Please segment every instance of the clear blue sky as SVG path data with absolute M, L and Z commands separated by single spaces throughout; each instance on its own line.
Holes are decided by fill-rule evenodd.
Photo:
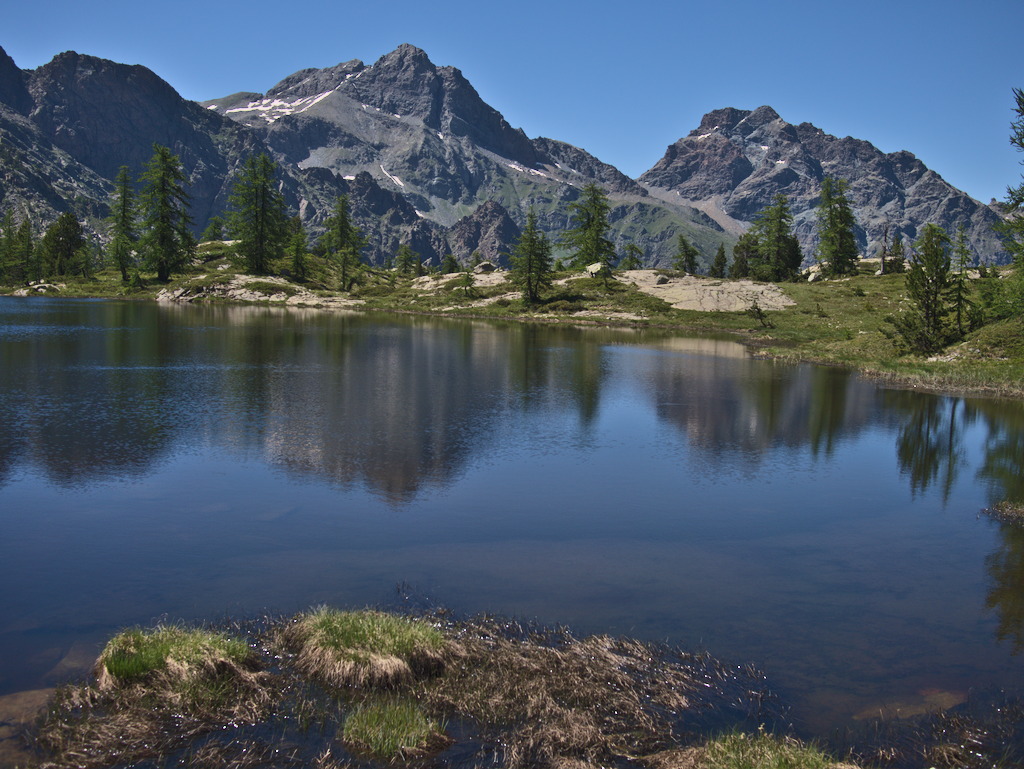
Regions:
M 462 0 L 435 3 L 394 0 L 385 3 L 314 0 L 299 3 L 194 1 L 169 2 L 44 0 L 34 3 L 7 3 L 0 25 L 0 44 L 21 68 L 35 68 L 65 49 L 150 67 L 187 98 L 202 100 L 240 91 L 264 91 L 299 68 L 328 66 L 354 58 L 370 63 L 405 41 L 424 49 L 435 64 L 459 67 L 485 100 L 531 137 L 546 136 L 579 145 L 633 177 L 655 164 L 668 145 L 697 126 L 703 113 L 722 107 L 752 108 L 769 103 L 789 122 L 811 122 L 829 133 L 866 139 L 885 151 L 909 150 L 952 183 L 985 203 L 1021 180 L 1021 158 L 1008 143 L 1013 87 L 1024 87 L 1024 0 L 870 0 L 852 3 L 723 1 L 541 2 L 533 0 L 499 4 Z

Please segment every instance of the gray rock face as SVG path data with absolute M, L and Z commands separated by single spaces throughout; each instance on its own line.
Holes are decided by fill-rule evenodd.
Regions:
M 885 154 L 866 141 L 831 136 L 808 123 L 793 125 L 785 122 L 772 108 L 765 106 L 751 112 L 729 108 L 707 113 L 696 130 L 669 147 L 664 157 L 638 180 L 656 194 L 698 207 L 733 232 L 745 228 L 778 192 L 787 196 L 794 216 L 794 228 L 807 259 L 813 258 L 817 244 L 814 210 L 820 199 L 821 180 L 827 175 L 848 181 L 848 196 L 858 223 L 857 239 L 864 256 L 875 256 L 880 249 L 884 230 L 888 223 L 890 240 L 898 233 L 910 244 L 925 223 L 936 223 L 952 234 L 962 224 L 976 256 L 987 262 L 1008 258 L 991 227 L 1000 219 L 995 212 L 951 186 L 907 151 Z
M 530 140 L 484 102 L 458 69 L 434 66 L 422 50 L 405 44 L 369 66 L 354 60 L 321 70 L 303 70 L 281 81 L 265 95 L 241 94 L 203 103 L 206 107 L 252 128 L 272 149 L 282 163 L 306 169 L 322 168 L 348 180 L 366 172 L 383 188 L 403 196 L 423 219 L 453 230 L 449 235 L 451 252 L 461 255 L 467 242 L 483 237 L 484 247 L 492 257 L 511 248 L 512 241 L 499 242 L 502 231 L 518 235 L 518 229 L 499 227 L 488 237 L 468 233 L 464 218 L 484 209 L 488 200 L 498 204 L 516 226 L 523 226 L 528 209 L 534 208 L 540 225 L 554 236 L 567 225 L 566 209 L 586 183 L 597 182 L 612 196 L 615 211 L 612 238 L 622 250 L 627 242 L 638 242 L 646 251 L 649 263 L 668 262 L 675 237 L 681 231 L 712 253 L 726 236 L 718 226 L 691 208 L 649 198 L 644 187 L 577 147 L 549 139 Z
M 468 264 L 474 252 L 479 252 L 482 258 L 495 264 L 507 266 L 508 262 L 507 255 L 511 247 L 520 237 L 521 231 L 503 207 L 494 201 L 487 201 L 477 208 L 473 213 L 457 222 L 449 231 L 447 237 L 450 251 L 461 264 Z

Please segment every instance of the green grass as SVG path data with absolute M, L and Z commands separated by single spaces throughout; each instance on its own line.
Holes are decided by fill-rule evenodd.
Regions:
M 298 294 L 299 290 L 295 286 L 269 281 L 261 281 L 257 280 L 246 282 L 243 287 L 244 289 L 271 296 L 283 293 L 290 297 Z
M 325 607 L 321 607 L 299 617 L 285 632 L 285 643 L 298 650 L 296 661 L 300 668 L 333 686 L 388 686 L 412 679 L 417 674 L 440 667 L 446 641 L 442 633 L 428 624 L 403 617 L 370 610 L 348 612 Z
M 156 672 L 167 670 L 170 663 L 190 667 L 201 665 L 211 660 L 226 659 L 242 665 L 250 656 L 250 650 L 246 643 L 215 632 L 171 626 L 161 626 L 150 630 L 130 629 L 117 634 L 107 643 L 97 662 L 107 673 L 119 681 L 128 683 L 141 680 Z
M 787 738 L 777 738 L 764 732 L 753 735 L 735 733 L 718 738 L 707 745 L 705 759 L 701 769 L 828 769 L 835 762 L 815 747 Z
M 412 698 L 387 698 L 379 700 L 372 700 L 359 705 L 349 714 L 344 723 L 342 734 L 343 741 L 359 752 L 381 759 L 409 758 L 426 752 L 431 746 L 444 740 L 444 727 L 440 722 L 430 719 Z

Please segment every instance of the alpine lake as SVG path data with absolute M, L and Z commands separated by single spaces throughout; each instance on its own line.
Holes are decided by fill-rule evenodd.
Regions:
M 664 641 L 762 670 L 801 735 L 824 735 L 879 715 L 906 716 L 1024 693 L 1024 527 L 982 513 L 1000 500 L 1024 502 L 1024 403 L 893 389 L 845 370 L 758 360 L 737 342 L 647 330 L 459 321 L 246 306 L 192 306 L 119 301 L 2 298 L 0 313 L 0 697 L 84 677 L 106 639 L 125 626 L 292 613 L 322 604 L 348 608 L 394 604 L 396 589 L 462 613 L 490 612 L 597 633 Z

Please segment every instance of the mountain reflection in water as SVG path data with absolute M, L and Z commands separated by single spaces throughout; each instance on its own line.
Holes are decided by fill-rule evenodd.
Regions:
M 1024 499 L 1024 410 L 1019 403 L 886 389 L 846 370 L 758 361 L 730 340 L 680 338 L 658 331 L 394 318 L 266 308 L 0 299 L 0 580 L 0 693 L 51 683 L 118 627 L 168 614 L 189 619 L 223 612 L 294 611 L 322 601 L 357 605 L 382 601 L 393 584 L 407 579 L 461 610 L 513 613 L 598 631 L 668 639 L 764 667 L 809 729 L 826 729 L 887 703 L 907 703 L 924 693 L 1024 687 L 1015 653 L 1024 647 L 1024 538 L 1018 525 L 977 516 L 986 504 Z

